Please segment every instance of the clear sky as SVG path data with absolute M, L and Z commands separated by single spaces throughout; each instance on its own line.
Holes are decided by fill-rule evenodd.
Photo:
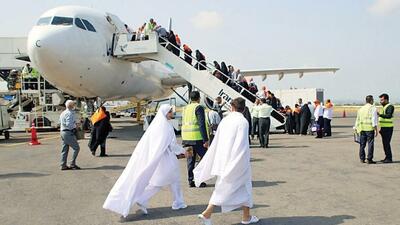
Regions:
M 233 0 L 171 0 L 167 1 L 105 0 L 37 0 L 33 1 L 11 0 L 0 0 L 1 11 L 0 16 L 0 36 L 26 36 L 41 14 L 51 8 L 63 5 L 82 5 L 110 12 L 117 15 L 134 29 L 152 17 L 161 25 L 167 26 L 169 17 L 173 17 L 173 30 L 180 35 L 183 43 L 187 43 L 194 49 L 201 49 L 209 60 L 223 61 L 242 69 L 262 69 L 312 67 L 338 67 L 342 69 L 334 75 L 305 75 L 301 80 L 295 75 L 286 77 L 280 81 L 275 78 L 268 78 L 265 82 L 270 89 L 287 89 L 291 87 L 304 88 L 310 87 L 325 88 L 325 97 L 342 102 L 362 101 L 367 93 L 376 96 L 386 91 L 394 101 L 400 102 L 400 0 L 259 0 L 255 1 Z

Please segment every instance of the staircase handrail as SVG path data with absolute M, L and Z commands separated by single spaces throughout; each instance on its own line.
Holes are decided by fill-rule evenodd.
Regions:
M 182 49 L 178 47 L 170 42 L 165 38 L 160 36 L 157 36 L 161 39 L 166 42 L 165 49 L 168 45 L 169 44 L 170 45 L 181 52 L 183 52 L 184 56 L 188 56 L 189 57 L 196 62 L 199 66 L 203 66 L 204 67 L 211 73 L 215 71 L 217 71 L 224 76 L 227 80 L 228 81 L 224 82 L 227 86 L 232 88 L 233 89 L 232 87 L 228 85 L 228 82 L 231 81 L 241 88 L 241 91 L 238 92 L 242 95 L 244 95 L 242 93 L 246 91 L 256 99 L 258 99 L 260 98 L 256 95 L 252 93 L 237 82 L 233 79 L 227 75 L 210 63 L 204 60 L 199 61 L 195 58 L 192 56 L 188 54 Z M 206 64 L 204 65 L 200 63 L 204 61 Z

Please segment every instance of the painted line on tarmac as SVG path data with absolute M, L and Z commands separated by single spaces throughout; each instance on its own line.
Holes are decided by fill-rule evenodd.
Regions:
M 23 145 L 29 145 L 29 142 L 20 142 L 22 143 L 18 143 L 3 145 L 5 147 L 11 147 Z M 45 140 L 50 140 L 55 139 L 61 137 L 58 135 L 54 135 L 54 136 L 43 138 L 37 139 L 40 141 L 38 142 Z

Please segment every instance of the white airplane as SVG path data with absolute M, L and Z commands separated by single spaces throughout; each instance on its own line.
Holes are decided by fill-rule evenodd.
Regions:
M 113 42 L 113 35 L 117 32 L 125 29 L 124 24 L 114 15 L 89 8 L 77 6 L 65 6 L 52 9 L 44 13 L 30 32 L 28 38 L 28 54 L 31 62 L 47 80 L 61 90 L 76 97 L 89 99 L 99 97 L 104 100 L 133 98 L 143 100 L 149 100 L 163 98 L 172 94 L 171 87 L 185 85 L 186 81 L 182 79 L 177 79 L 175 74 L 163 64 L 155 61 L 131 62 L 114 57 L 109 53 Z M 245 75 L 258 75 L 262 76 L 274 74 L 281 76 L 286 73 L 302 73 L 328 71 L 335 72 L 337 68 L 316 68 L 314 69 L 291 69 L 290 71 L 278 70 L 244 71 Z

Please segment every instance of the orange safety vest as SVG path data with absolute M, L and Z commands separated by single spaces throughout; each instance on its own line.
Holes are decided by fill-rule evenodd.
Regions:
M 102 108 L 98 108 L 100 109 L 97 109 L 95 113 L 91 116 L 91 121 L 93 125 L 100 121 L 101 120 L 107 117 L 107 116 L 103 109 Z

